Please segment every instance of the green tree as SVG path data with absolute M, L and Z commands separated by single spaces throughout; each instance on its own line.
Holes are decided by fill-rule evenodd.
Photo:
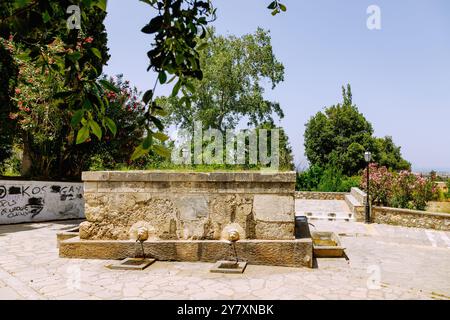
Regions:
M 80 179 L 81 172 L 90 168 L 93 162 L 100 166 L 111 169 L 128 162 L 133 149 L 138 145 L 143 136 L 144 131 L 138 125 L 139 119 L 144 117 L 145 109 L 140 99 L 141 94 L 119 75 L 116 79 L 103 77 L 98 81 L 107 82 L 112 87 L 117 88 L 118 92 L 112 90 L 104 92 L 102 98 L 109 102 L 105 106 L 104 114 L 113 122 L 114 130 L 118 134 L 115 140 L 111 134 L 98 135 L 82 144 L 75 144 L 76 137 L 75 132 L 71 129 L 72 111 L 60 108 L 60 99 L 56 99 L 55 95 L 64 84 L 63 76 L 49 77 L 48 72 L 41 73 L 39 68 L 35 63 L 22 59 L 22 49 L 12 39 L 0 41 L 1 46 L 8 47 L 19 70 L 17 85 L 12 99 L 15 103 L 15 107 L 7 116 L 10 123 L 15 123 L 15 138 L 10 140 L 23 149 L 21 174 L 28 177 L 44 179 L 65 179 L 76 180 Z M 43 54 L 51 60 L 52 56 L 64 49 L 61 41 L 57 39 L 43 49 Z M 87 44 L 93 39 L 86 39 Z M 97 118 L 92 119 L 96 121 L 101 121 Z
M 307 122 L 304 136 L 305 140 L 305 153 L 311 165 L 317 165 L 324 168 L 331 166 L 339 170 L 344 174 L 348 176 L 356 175 L 359 171 L 365 167 L 364 152 L 367 150 L 372 151 L 375 161 L 380 161 L 392 168 L 397 169 L 402 169 L 410 165 L 401 157 L 400 148 L 395 145 L 390 137 L 379 139 L 372 137 L 373 129 L 371 124 L 352 102 L 351 86 L 347 84 L 347 88 L 343 87 L 343 102 L 320 111 Z
M 99 9 L 106 12 L 107 0 L 83 0 L 79 1 L 65 0 L 58 1 L 40 0 L 5 0 L 0 8 L 0 33 L 8 35 L 12 33 L 17 34 L 23 44 L 28 46 L 28 57 L 34 60 L 40 60 L 40 47 L 53 41 L 56 37 L 60 37 L 69 52 L 64 58 L 64 68 L 60 68 L 58 64 L 50 68 L 46 61 L 41 61 L 42 67 L 64 75 L 66 87 L 60 94 L 65 97 L 65 108 L 75 111 L 74 118 L 80 121 L 72 121 L 72 127 L 78 130 L 76 142 L 82 143 L 88 140 L 91 134 L 97 135 L 112 127 L 111 122 L 104 114 L 104 104 L 108 101 L 102 101 L 100 96 L 107 83 L 98 83 L 94 80 L 101 74 L 94 66 L 105 58 L 96 46 L 84 51 L 77 50 L 77 44 L 83 32 L 76 28 L 66 31 L 67 9 L 72 5 L 77 5 L 81 10 L 81 26 L 89 25 L 90 18 L 86 12 Z M 196 38 L 205 38 L 208 19 L 215 16 L 215 11 L 210 0 L 145 0 L 144 2 L 154 8 L 157 13 L 141 31 L 153 37 L 152 49 L 147 52 L 150 62 L 148 68 L 158 73 L 158 79 L 161 84 L 167 83 L 167 75 L 173 75 L 170 81 L 178 78 L 171 95 L 175 96 L 181 90 L 186 98 L 184 103 L 189 104 L 189 99 L 185 91 L 191 88 L 186 81 L 193 78 L 201 80 L 203 76 L 199 60 L 200 46 Z M 153 138 L 158 138 L 158 132 L 153 132 L 150 128 L 153 123 L 162 131 L 162 123 L 157 117 L 161 109 L 153 99 L 155 86 L 144 93 L 143 101 L 147 107 L 146 117 L 138 123 L 147 128 L 147 136 L 134 152 L 133 158 L 141 156 L 151 149 Z M 268 6 L 274 16 L 287 8 L 277 0 L 273 0 Z M 164 151 L 162 147 L 154 150 Z M 92 119 L 98 118 L 99 122 Z
M 201 121 L 204 128 L 218 129 L 225 135 L 226 130 L 235 129 L 241 119 L 246 117 L 248 126 L 258 129 L 275 129 L 273 116 L 285 117 L 279 103 L 264 99 L 264 90 L 262 82 L 270 82 L 273 90 L 284 78 L 284 68 L 274 55 L 269 32 L 258 28 L 254 34 L 248 34 L 241 37 L 216 35 L 214 29 L 210 28 L 205 42 L 206 48 L 200 52 L 200 62 L 202 66 L 203 80 L 191 80 L 188 85 L 191 89 L 188 94 L 189 103 L 187 105 L 185 96 L 180 97 L 174 96 L 166 98 L 160 98 L 159 102 L 170 115 L 165 119 L 167 125 L 174 125 L 180 128 L 192 128 L 195 121 Z M 279 143 L 280 151 L 280 168 L 293 170 L 293 162 L 292 151 L 285 133 L 280 127 L 280 139 Z
M 267 122 L 260 125 L 256 128 L 257 130 L 264 129 L 268 130 L 275 129 L 279 129 L 279 169 L 284 170 L 294 170 L 294 161 L 291 147 L 289 141 L 288 137 L 285 132 L 283 128 L 275 126 L 272 122 Z M 269 135 L 268 144 L 268 150 L 271 150 L 270 145 L 271 147 L 271 139 L 272 135 Z
M 202 80 L 193 80 L 188 83 L 193 89 L 188 94 L 190 102 L 187 107 L 182 107 L 185 103 L 185 97 L 173 97 L 166 99 L 164 104 L 169 114 L 168 122 L 183 128 L 192 128 L 194 121 L 200 120 L 205 128 L 214 128 L 223 132 L 227 129 L 234 129 L 242 117 L 247 117 L 248 125 L 257 126 L 262 123 L 273 122 L 273 113 L 277 114 L 281 119 L 284 115 L 279 103 L 266 100 L 263 96 L 264 90 L 261 82 L 265 81 L 270 82 L 273 88 L 284 79 L 284 67 L 274 56 L 271 44 L 269 32 L 259 28 L 254 34 L 248 34 L 241 37 L 216 35 L 211 27 L 206 43 L 207 47 L 200 54 L 203 76 Z
M 375 151 L 373 160 L 381 166 L 385 166 L 393 170 L 411 170 L 411 164 L 401 157 L 401 147 L 394 144 L 392 137 L 387 136 L 383 138 L 374 138 L 374 145 Z
M 296 188 L 297 190 L 308 191 L 335 192 L 349 192 L 352 187 L 359 187 L 361 178 L 358 176 L 349 177 L 343 174 L 341 169 L 330 165 L 323 169 L 315 164 L 306 170 L 297 173 L 297 179 Z
M 123 167 L 144 168 L 152 163 L 161 163 L 164 159 L 156 154 L 152 149 L 149 154 L 134 161 L 130 161 L 130 157 L 134 148 L 139 144 L 144 135 L 145 130 L 138 125 L 140 119 L 145 117 L 145 106 L 141 98 L 142 94 L 126 80 L 124 80 L 123 75 L 120 74 L 114 77 L 109 77 L 103 76 L 101 79 L 109 82 L 120 90 L 118 94 L 112 91 L 107 93 L 107 98 L 109 102 L 106 112 L 107 116 L 113 120 L 117 126 L 117 132 L 115 138 L 107 134 L 102 140 L 94 139 L 87 143 L 77 146 L 80 147 L 87 145 L 89 150 L 83 150 L 88 159 L 83 168 L 84 170 L 115 169 Z M 160 139 L 166 141 L 169 137 L 161 133 L 159 135 Z
M 9 114 L 14 110 L 14 103 L 11 98 L 14 94 L 14 89 L 16 85 L 18 71 L 17 67 L 14 63 L 14 60 L 11 54 L 11 47 L 5 46 L 3 42 L 0 42 L 0 75 L 1 73 L 0 82 L 0 166 L 8 158 L 11 156 L 13 142 L 16 130 L 16 123 L 9 118 Z
M 101 101 L 104 90 L 101 83 L 95 82 L 108 58 L 107 38 L 103 21 L 106 15 L 106 1 L 95 0 L 76 3 L 69 1 L 19 1 L 7 0 L 0 5 L 0 35 L 5 41 L 14 35 L 14 46 L 20 49 L 20 53 L 11 58 L 12 63 L 26 65 L 32 72 L 33 86 L 19 81 L 8 92 L 4 87 L 0 88 L 2 97 L 14 98 L 17 102 L 7 109 L 8 103 L 2 104 L 0 123 L 3 137 L 7 137 L 9 145 L 3 140 L 0 147 L 10 150 L 13 139 L 23 145 L 23 175 L 34 175 L 38 170 L 46 177 L 50 169 L 57 176 L 72 176 L 71 171 L 77 165 L 66 163 L 73 158 L 65 156 L 66 151 L 76 149 L 74 145 L 82 141 L 73 137 L 80 137 L 84 124 L 90 124 L 83 141 L 89 138 L 89 131 L 98 136 L 103 133 L 98 123 L 109 129 L 110 119 L 104 117 L 106 100 Z M 65 23 L 68 15 L 65 11 L 72 4 L 82 5 L 82 16 L 83 21 L 82 30 L 69 30 Z M 56 42 L 61 43 L 61 50 L 49 55 L 48 46 Z M 28 95 L 29 100 L 19 100 L 17 90 L 22 91 Z M 19 103 L 28 105 L 29 111 L 24 111 Z M 76 115 L 77 122 L 71 121 L 71 117 Z M 11 119 L 10 114 L 15 114 L 17 118 Z M 56 161 L 58 166 L 49 166 Z
M 317 190 L 322 178 L 324 170 L 319 166 L 317 165 L 312 165 L 306 170 L 299 172 L 297 172 L 296 184 L 296 188 L 297 190 L 308 191 L 313 191 Z

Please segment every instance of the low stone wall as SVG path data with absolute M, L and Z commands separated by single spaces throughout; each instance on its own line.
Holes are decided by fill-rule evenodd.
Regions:
M 31 181 L 9 180 L 0 180 L 0 224 L 7 224 L 55 220 L 84 218 L 84 208 L 83 187 L 83 183 L 55 182 Z
M 306 239 L 286 240 L 239 240 L 236 244 L 237 256 L 250 264 L 295 267 L 313 267 L 313 247 L 311 238 Z M 158 240 L 156 241 L 145 241 L 143 244 L 145 255 L 162 261 L 193 261 L 214 262 L 225 259 L 235 259 L 228 243 L 224 241 L 196 240 Z M 67 258 L 116 259 L 123 259 L 141 254 L 141 247 L 133 241 L 127 240 L 81 240 L 77 237 L 72 237 L 65 240 L 60 241 L 59 249 L 59 256 Z
M 380 207 L 374 206 L 372 209 L 371 220 L 376 223 L 396 225 L 409 227 L 426 228 L 446 231 L 450 231 L 450 214 L 429 212 L 396 208 Z
M 347 193 L 343 192 L 318 192 L 300 191 L 296 191 L 295 194 L 295 198 L 297 199 L 312 200 L 344 200 Z
M 150 230 L 151 237 L 164 240 L 219 240 L 224 227 L 232 223 L 239 226 L 242 239 L 253 239 L 286 240 L 294 238 L 294 210 L 295 172 L 273 173 L 249 172 L 213 172 L 209 173 L 189 172 L 147 171 L 84 172 L 82 178 L 84 182 L 86 221 L 80 225 L 80 239 L 128 240 L 138 227 L 145 226 Z

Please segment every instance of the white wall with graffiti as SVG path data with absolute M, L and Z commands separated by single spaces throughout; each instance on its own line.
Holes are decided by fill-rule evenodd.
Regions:
M 45 221 L 67 219 L 84 218 L 84 210 L 83 183 L 55 182 L 28 181 L 0 180 L 0 224 L 7 224 L 27 222 Z

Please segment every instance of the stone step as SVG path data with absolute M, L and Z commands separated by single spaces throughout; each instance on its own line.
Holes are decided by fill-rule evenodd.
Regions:
M 345 197 L 345 201 L 348 206 L 352 212 L 355 212 L 355 209 L 359 207 L 363 207 L 363 204 L 356 199 L 353 195 L 349 194 L 348 193 Z
M 362 206 L 364 206 L 366 202 L 366 193 L 360 189 L 358 188 L 352 187 L 351 190 L 350 195 L 354 197 L 358 203 Z

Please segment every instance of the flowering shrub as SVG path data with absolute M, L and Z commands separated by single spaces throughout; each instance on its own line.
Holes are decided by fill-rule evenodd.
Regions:
M 427 202 L 433 198 L 433 195 L 436 191 L 432 181 L 421 176 L 407 171 L 400 171 L 397 176 L 394 193 L 391 205 L 394 207 L 407 208 L 412 209 L 425 210 Z
M 106 116 L 114 120 L 117 126 L 117 132 L 114 138 L 107 134 L 103 137 L 102 141 L 92 141 L 93 147 L 97 152 L 91 156 L 88 166 L 90 170 L 109 169 L 115 169 L 118 165 L 125 164 L 130 165 L 130 156 L 133 150 L 138 144 L 144 133 L 139 124 L 145 114 L 145 106 L 141 99 L 141 94 L 135 87 L 131 87 L 129 81 L 124 80 L 122 75 L 118 75 L 114 77 L 109 77 L 103 76 L 102 79 L 107 81 L 119 89 L 118 93 L 111 91 L 106 92 L 106 97 L 109 101 L 109 104 L 105 111 Z M 145 160 L 142 158 L 137 161 Z
M 23 145 L 23 163 L 26 163 L 22 167 L 24 175 L 32 175 L 38 172 L 43 176 L 49 176 L 52 164 L 57 159 L 57 141 L 61 139 L 59 133 L 62 129 L 65 120 L 63 111 L 57 105 L 62 101 L 53 97 L 61 89 L 64 83 L 63 77 L 55 74 L 50 78 L 47 70 L 43 71 L 42 64 L 53 66 L 57 64 L 55 57 L 65 51 L 61 41 L 57 39 L 41 48 L 37 62 L 32 62 L 27 58 L 24 49 L 14 41 L 14 37 L 10 35 L 9 39 L 0 38 L 1 45 L 8 49 L 18 70 L 16 86 L 10 100 L 14 103 L 8 115 L 8 121 L 15 126 L 13 139 L 16 144 Z
M 394 187 L 395 183 L 394 178 L 394 174 L 388 170 L 385 166 L 379 167 L 376 163 L 371 163 L 369 167 L 369 171 L 370 189 L 369 193 L 371 197 L 373 203 L 379 205 L 388 206 L 394 192 Z M 367 169 L 364 169 L 361 185 L 365 191 L 366 190 L 367 182 Z
M 18 69 L 18 79 L 12 98 L 13 106 L 10 113 L 6 115 L 8 121 L 17 125 L 14 135 L 14 142 L 23 152 L 21 167 L 24 175 L 44 179 L 61 177 L 73 179 L 79 179 L 82 170 L 87 170 L 91 167 L 106 168 L 115 168 L 120 165 L 130 165 L 129 159 L 134 149 L 140 142 L 144 134 L 141 124 L 145 116 L 146 109 L 141 99 L 141 93 L 120 75 L 116 77 L 109 77 L 103 76 L 99 81 L 105 80 L 119 89 L 117 93 L 107 89 L 102 97 L 104 101 L 104 113 L 107 118 L 111 119 L 116 130 L 115 137 L 108 131 L 98 138 L 89 138 L 84 144 L 75 144 L 76 131 L 71 125 L 74 115 L 74 111 L 64 107 L 65 97 L 57 95 L 65 85 L 63 76 L 56 73 L 50 74 L 39 65 L 46 63 L 57 68 L 64 68 L 64 63 L 60 65 L 61 61 L 60 56 L 69 53 L 58 39 L 42 48 L 39 64 L 25 59 L 23 48 L 14 42 L 14 37 L 6 39 L 0 38 L 0 44 L 10 52 Z M 92 36 L 78 42 L 76 50 L 83 51 L 93 42 Z M 102 124 L 103 119 L 98 118 L 92 113 L 92 120 Z M 143 158 L 137 161 L 144 162 L 147 160 Z
M 24 51 L 14 43 L 14 39 L 11 35 L 8 40 L 0 38 L 1 43 L 8 48 L 18 68 L 18 82 L 13 99 L 16 103 L 17 109 L 9 114 L 9 118 L 16 121 L 22 130 L 28 132 L 32 133 L 35 138 L 48 137 L 51 132 L 55 132 L 59 124 L 58 118 L 62 118 L 54 103 L 53 95 L 57 92 L 63 82 L 62 77 L 58 79 L 48 76 L 48 70 L 42 73 L 40 67 L 23 59 Z M 54 64 L 53 56 L 64 51 L 61 41 L 56 40 L 41 50 L 41 58 L 50 64 Z
M 376 164 L 370 164 L 369 170 L 370 188 L 369 192 L 373 204 L 401 208 L 425 210 L 428 201 L 432 200 L 433 196 L 437 192 L 432 180 L 405 170 L 398 172 L 391 172 L 385 166 L 380 167 Z M 361 187 L 366 190 L 367 178 L 367 171 L 364 169 Z

